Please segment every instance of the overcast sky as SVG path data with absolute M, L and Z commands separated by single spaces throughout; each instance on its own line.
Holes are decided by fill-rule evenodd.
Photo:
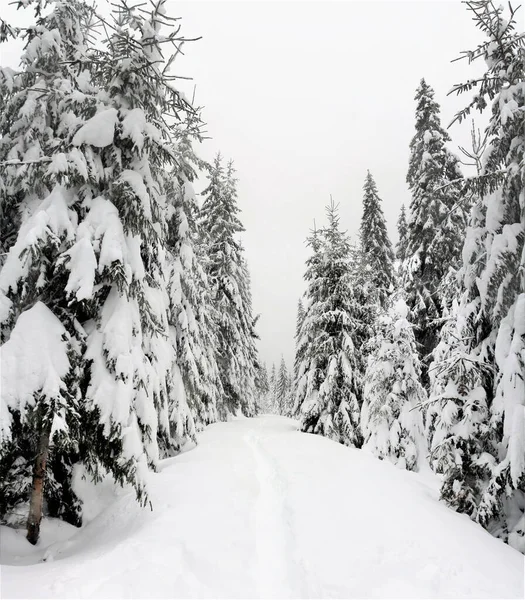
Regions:
M 304 289 L 305 239 L 315 219 L 318 225 L 324 223 L 324 209 L 331 195 L 340 206 L 342 226 L 355 237 L 361 217 L 362 188 L 367 169 L 371 171 L 378 186 L 393 243 L 396 239 L 396 222 L 402 203 L 409 204 L 410 198 L 405 181 L 409 142 L 414 132 L 414 92 L 422 76 L 435 88 L 437 101 L 441 104 L 443 124 L 448 125 L 456 111 L 467 103 L 469 97 L 446 96 L 452 85 L 478 74 L 484 65 L 468 65 L 467 61 L 451 62 L 463 50 L 474 48 L 482 38 L 461 2 L 373 2 L 360 2 L 194 1 L 168 1 L 169 15 L 182 17 L 183 32 L 187 37 L 203 36 L 200 41 L 188 44 L 174 72 L 194 79 L 182 87 L 190 94 L 196 84 L 196 103 L 204 107 L 203 115 L 210 139 L 200 149 L 201 156 L 209 161 L 218 150 L 235 161 L 239 183 L 239 202 L 246 231 L 243 238 L 251 273 L 255 311 L 262 314 L 258 326 L 262 359 L 270 365 L 284 355 L 289 366 L 293 364 L 296 305 Z M 470 143 L 469 123 L 451 128 L 452 148 Z M 21 46 L 0 47 L 2 65 L 16 66 Z M 10 17 L 15 12 L 2 1 L 3 18 Z

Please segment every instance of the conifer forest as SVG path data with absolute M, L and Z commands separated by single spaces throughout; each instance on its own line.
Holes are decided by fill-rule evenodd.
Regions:
M 210 138 L 221 148 L 200 104 L 198 82 L 192 97 L 177 71 L 180 60 L 202 41 L 185 33 L 185 23 L 171 0 L 16 0 L 9 5 L 25 24 L 0 14 L 0 583 L 5 598 L 522 598 L 525 588 L 525 7 L 486 0 L 469 0 L 461 6 L 479 43 L 458 56 L 471 76 L 440 90 L 423 72 L 413 80 L 411 140 L 394 142 L 409 156 L 403 171 L 389 176 L 402 180 L 408 199 L 390 224 L 390 187 L 375 175 L 374 151 L 361 140 L 370 168 L 362 172 L 360 197 L 322 196 L 323 220 L 312 214 L 303 247 L 294 249 L 267 231 L 283 262 L 303 251 L 302 290 L 294 291 L 293 361 L 288 360 L 286 334 L 261 331 L 260 318 L 270 323 L 281 307 L 265 308 L 258 291 L 274 284 L 259 279 L 246 248 L 251 234 L 243 215 L 251 200 L 242 181 L 258 186 L 225 149 L 209 160 L 202 149 Z M 451 123 L 444 121 L 439 99 L 448 95 L 462 102 Z M 333 98 L 316 88 L 318 112 L 304 128 L 314 127 Z M 296 212 L 303 212 L 300 196 L 309 186 L 307 171 L 294 181 Z M 355 80 L 351 92 L 387 95 L 371 72 L 366 93 Z M 470 146 L 454 146 L 455 127 L 469 127 Z M 347 203 L 361 218 L 352 235 L 342 206 Z M 18 68 L 6 65 L 2 53 L 19 43 Z M 275 164 L 273 193 L 287 176 L 287 164 Z M 350 79 L 353 61 L 366 60 L 367 48 L 345 62 Z M 276 350 L 271 358 L 260 349 L 265 335 Z M 258 119 L 258 93 L 254 88 L 252 119 Z M 445 74 L 451 59 L 436 49 Z M 236 82 L 232 80 L 229 103 L 236 104 Z M 312 144 L 310 154 L 332 152 Z M 364 126 L 382 127 L 379 117 Z M 275 145 L 286 132 L 274 131 Z

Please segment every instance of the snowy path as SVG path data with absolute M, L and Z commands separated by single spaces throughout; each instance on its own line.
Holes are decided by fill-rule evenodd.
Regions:
M 292 535 L 289 523 L 285 522 L 284 507 L 284 490 L 275 470 L 269 462 L 260 446 L 260 440 L 251 432 L 245 436 L 246 442 L 253 452 L 256 463 L 256 473 L 259 489 L 257 500 L 255 506 L 255 534 L 257 577 L 257 588 L 260 597 L 293 596 L 293 590 L 290 580 L 290 550 Z
M 438 504 L 431 479 L 401 471 L 360 451 L 350 450 L 322 438 L 298 433 L 294 421 L 278 417 L 260 417 L 211 426 L 201 435 L 199 447 L 164 462 L 162 472 L 151 475 L 151 498 L 155 511 L 139 509 L 129 491 L 122 491 L 116 502 L 102 485 L 95 496 L 86 484 L 81 491 L 87 498 L 87 524 L 80 530 L 53 521 L 44 523 L 42 539 L 36 548 L 29 547 L 22 536 L 4 527 L 1 531 L 1 598 L 51 597 L 56 598 L 361 598 L 401 597 L 406 598 L 523 598 L 524 561 L 520 554 L 496 540 L 467 519 Z
M 296 598 L 308 595 L 305 585 L 306 574 L 301 565 L 295 545 L 295 541 L 291 507 L 288 505 L 286 481 L 283 477 L 276 462 L 265 449 L 264 444 L 271 444 L 271 437 L 267 434 L 274 429 L 260 426 L 264 421 L 259 420 L 257 429 L 244 436 L 255 457 L 256 465 L 256 475 L 259 487 L 258 499 L 255 506 L 257 583 L 258 595 L 262 598 Z

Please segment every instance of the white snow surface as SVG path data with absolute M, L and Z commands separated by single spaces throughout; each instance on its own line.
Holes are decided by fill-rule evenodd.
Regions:
M 252 419 L 240 418 L 208 427 L 199 437 L 199 446 L 160 463 L 160 473 L 150 475 L 150 495 L 154 511 L 137 506 L 132 491 L 122 490 L 116 495 L 106 481 L 95 489 L 85 481 L 79 493 L 85 500 L 89 521 L 80 529 L 46 518 L 41 539 L 35 548 L 24 540 L 24 532 L 1 528 L 2 597 L 16 598 L 482 598 L 522 598 L 524 593 L 524 556 L 493 537 L 463 515 L 455 513 L 437 501 L 437 483 L 431 476 L 402 471 L 362 450 L 350 449 L 322 437 L 297 432 L 298 423 L 283 417 L 265 416 Z

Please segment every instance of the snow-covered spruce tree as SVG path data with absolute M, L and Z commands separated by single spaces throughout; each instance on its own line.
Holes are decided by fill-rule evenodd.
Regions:
M 191 110 L 174 90 L 166 73 L 159 70 L 160 42 L 158 31 L 163 21 L 161 2 L 154 6 L 150 17 L 122 5 L 112 39 L 95 50 L 78 43 L 83 28 L 74 12 L 82 3 L 56 2 L 55 11 L 30 32 L 37 35 L 28 44 L 30 71 L 41 53 L 61 51 L 61 40 L 72 37 L 80 55 L 69 64 L 70 79 L 62 84 L 58 78 L 45 92 L 58 97 L 56 115 L 50 103 L 49 125 L 58 114 L 57 143 L 50 144 L 43 159 L 50 164 L 42 179 L 42 185 L 23 212 L 16 243 L 12 245 L 0 275 L 3 331 L 8 335 L 22 311 L 41 301 L 57 317 L 72 339 L 67 348 L 81 349 L 81 367 L 74 370 L 80 380 L 68 383 L 68 388 L 81 390 L 82 426 L 72 444 L 77 452 L 64 454 L 67 461 L 81 459 L 96 478 L 101 470 L 110 472 L 117 481 L 132 483 L 140 500 L 145 500 L 144 477 L 148 464 L 154 465 L 158 457 L 158 420 L 167 401 L 171 362 L 167 318 L 168 302 L 163 283 L 162 246 L 165 228 L 163 186 L 165 168 L 174 163 L 172 126 L 157 127 L 165 114 L 175 115 Z M 63 472 L 57 486 L 59 499 L 64 500 L 68 474 Z M 174 33 L 163 39 L 167 43 L 181 42 Z M 18 428 L 23 444 L 28 445 L 23 428 Z M 6 469 L 19 469 L 20 464 L 6 465 Z M 49 452 L 49 466 L 57 462 Z M 55 471 L 45 473 L 50 482 Z M 18 122 L 3 127 L 17 128 Z M 43 485 L 45 494 L 51 486 Z
M 41 3 L 34 3 L 36 25 L 16 33 L 24 37 L 25 45 L 18 73 L 2 68 L 0 76 L 0 201 L 2 217 L 2 251 L 7 253 L 0 272 L 0 329 L 2 341 L 2 429 L 0 444 L 0 518 L 10 521 L 17 512 L 17 523 L 28 510 L 28 540 L 36 544 L 44 501 L 51 516 L 60 516 L 74 524 L 80 524 L 79 503 L 71 488 L 71 464 L 81 456 L 86 463 L 91 464 L 100 437 L 96 429 L 95 408 L 78 400 L 86 371 L 82 354 L 86 335 L 80 323 L 85 317 L 92 290 L 85 278 L 92 267 L 90 256 L 75 244 L 83 198 L 82 193 L 87 166 L 94 167 L 90 159 L 70 144 L 76 129 L 89 118 L 96 104 L 96 89 L 89 82 L 90 63 L 88 41 L 94 11 L 79 0 L 70 2 L 57 2 L 45 17 L 41 15 Z M 39 363 L 34 358 L 35 346 L 44 354 Z M 24 387 L 12 385 L 14 372 Z M 15 32 L 3 23 L 2 32 Z M 48 382 L 43 376 L 47 367 L 50 373 Z M 18 9 L 32 3 L 19 3 Z
M 291 384 L 290 379 L 284 358 L 282 356 L 276 383 L 276 404 L 279 414 L 286 415 L 291 411 L 290 402 Z
M 361 408 L 363 401 L 363 382 L 368 360 L 368 355 L 370 351 L 370 341 L 374 337 L 377 319 L 380 309 L 380 304 L 377 299 L 373 283 L 366 268 L 366 262 L 364 258 L 361 243 L 350 246 L 350 283 L 354 300 L 352 338 L 356 349 L 355 358 L 358 403 Z
M 424 459 L 420 452 L 424 448 L 423 427 L 420 406 L 426 399 L 426 394 L 420 383 L 420 366 L 413 329 L 408 320 L 408 309 L 404 300 L 397 294 L 383 310 L 378 319 L 378 333 L 371 343 L 374 352 L 369 356 L 364 385 L 364 401 L 361 413 L 361 425 L 364 438 L 364 446 L 381 459 L 386 458 L 398 466 L 410 470 L 417 470 Z
M 244 249 L 241 243 L 240 249 L 241 251 L 241 275 L 239 288 L 241 301 L 241 305 L 244 309 L 246 317 L 245 335 L 243 339 L 243 345 L 244 349 L 243 356 L 245 357 L 243 372 L 245 389 L 247 390 L 242 399 L 242 409 L 245 415 L 252 416 L 259 412 L 259 407 L 257 403 L 257 398 L 259 394 L 258 381 L 259 383 L 258 375 L 261 365 L 259 358 L 257 347 L 257 340 L 260 339 L 256 331 L 256 325 L 261 315 L 253 315 L 253 304 L 251 288 L 251 278 L 247 262 L 244 253 Z M 236 198 L 236 193 L 235 186 L 236 180 L 233 179 L 233 164 L 230 162 L 228 170 L 229 172 L 228 179 L 233 187 L 233 193 Z
M 199 223 L 207 256 L 206 269 L 212 291 L 212 298 L 216 309 L 218 344 L 218 362 L 220 377 L 224 393 L 220 409 L 222 418 L 241 410 L 248 415 L 255 413 L 255 394 L 256 358 L 254 325 L 255 321 L 252 312 L 249 280 L 239 236 L 244 229 L 238 217 L 239 210 L 236 195 L 236 182 L 231 162 L 225 174 L 221 156 L 217 155 L 209 173 L 209 185 L 203 193 L 205 197 L 201 210 Z
M 371 283 L 371 291 L 381 305 L 385 305 L 394 288 L 396 277 L 394 263 L 395 256 L 388 235 L 383 211 L 375 182 L 369 170 L 364 183 L 363 212 L 360 229 L 361 256 L 366 279 Z
M 192 134 L 198 127 L 196 115 L 189 115 L 186 127 L 181 131 L 176 147 L 176 163 L 166 184 L 167 212 L 167 254 L 166 258 L 169 302 L 169 319 L 171 338 L 175 345 L 176 359 L 173 365 L 173 382 L 175 386 L 169 393 L 169 414 L 175 416 L 169 423 L 170 439 L 164 444 L 166 452 L 172 442 L 176 447 L 189 435 L 193 435 L 194 421 L 199 428 L 217 420 L 217 406 L 222 393 L 217 362 L 217 335 L 215 329 L 215 311 L 204 266 L 206 258 L 202 254 L 204 249 L 200 243 L 197 222 L 198 209 L 193 184 L 196 177 L 196 169 L 204 166 L 194 153 L 191 141 Z
M 305 316 L 297 351 L 302 357 L 298 372 L 298 383 L 295 398 L 294 413 L 300 417 L 302 431 L 323 435 L 346 445 L 360 447 L 362 439 L 359 423 L 358 382 L 354 344 L 352 336 L 354 322 L 355 302 L 351 288 L 350 246 L 347 235 L 340 230 L 337 209 L 333 202 L 327 207 L 328 227 L 314 232 L 308 240 L 313 255 L 307 260 L 305 278 L 307 282 Z
M 272 367 L 269 380 L 269 397 L 268 404 L 270 412 L 277 413 L 276 402 L 276 391 L 277 373 L 275 363 L 272 363 Z
M 461 355 L 463 345 L 464 361 L 472 371 L 461 378 L 449 366 L 448 379 L 441 386 L 453 390 L 450 394 L 451 411 L 462 411 L 469 397 L 479 403 L 474 412 L 488 411 L 485 418 L 474 415 L 480 423 L 470 430 L 468 443 L 484 453 L 476 465 L 477 471 L 465 468 L 458 474 L 456 466 L 445 471 L 442 493 L 450 506 L 468 513 L 490 531 L 521 551 L 525 552 L 525 283 L 524 275 L 525 203 L 524 156 L 525 141 L 524 96 L 524 36 L 516 31 L 515 11 L 510 7 L 510 18 L 504 18 L 502 7 L 496 8 L 490 0 L 468 2 L 476 24 L 489 38 L 475 50 L 465 54 L 469 61 L 483 57 L 488 67 L 484 76 L 453 88 L 458 94 L 479 88 L 472 101 L 456 118 L 461 121 L 474 108 L 481 110 L 491 105 L 491 119 L 486 132 L 488 142 L 480 173 L 467 188 L 472 187 L 480 199 L 472 209 L 463 252 L 463 294 L 457 319 L 458 337 L 461 341 L 453 356 Z M 449 465 L 459 456 L 465 459 L 466 451 L 449 443 Z M 445 368 L 443 377 L 447 376 L 447 361 L 436 361 L 436 368 Z M 471 481 L 466 502 L 463 483 L 468 477 Z M 454 435 L 447 431 L 443 437 Z M 458 381 L 464 384 L 459 390 Z
M 275 387 L 276 377 L 276 368 L 275 363 L 272 363 L 272 366 L 269 378 L 270 389 L 274 388 Z
M 406 257 L 406 250 L 408 238 L 408 224 L 407 222 L 405 205 L 403 204 L 401 208 L 400 214 L 397 222 L 398 240 L 396 247 L 396 257 L 400 265 L 402 265 Z
M 265 363 L 262 363 L 257 375 L 257 404 L 261 412 L 266 413 L 271 412 L 270 397 L 270 382 L 267 368 Z
M 303 321 L 304 321 L 305 311 L 302 299 L 300 299 L 299 298 L 297 307 L 296 328 L 296 338 L 299 336 Z
M 412 195 L 405 260 L 402 266 L 403 287 L 407 292 L 407 302 L 412 314 L 411 319 L 415 326 L 416 340 L 419 344 L 423 363 L 423 377 L 426 381 L 425 360 L 436 346 L 439 328 L 434 322 L 441 317 L 442 300 L 437 297 L 437 290 L 450 267 L 458 267 L 466 223 L 466 209 L 463 202 L 458 204 L 461 174 L 458 159 L 447 149 L 446 143 L 451 139 L 440 123 L 440 108 L 434 97 L 434 90 L 422 79 L 416 93 L 416 132 L 410 143 L 410 155 L 407 182 Z
M 474 352 L 472 320 L 464 317 L 472 308 L 468 306 L 458 307 L 456 301 L 450 315 L 441 330 L 440 341 L 434 352 L 433 361 L 429 369 L 430 383 L 430 395 L 426 411 L 426 437 L 430 454 L 430 464 L 434 471 L 444 475 L 441 490 L 441 498 L 457 511 L 475 515 L 480 499 L 481 492 L 488 479 L 494 448 L 492 440 L 493 434 L 489 425 L 486 386 L 490 386 L 493 379 L 491 370 L 485 362 L 483 353 Z
M 117 7 L 106 48 L 97 52 L 98 81 L 108 90 L 100 99 L 101 103 L 91 121 L 76 133 L 73 144 L 83 147 L 98 147 L 97 155 L 104 168 L 104 189 L 101 195 L 93 199 L 85 220 L 101 253 L 98 270 L 100 274 L 101 308 L 89 330 L 87 356 L 92 361 L 87 395 L 100 409 L 103 425 L 120 436 L 126 431 L 123 449 L 133 465 L 133 476 L 140 497 L 146 465 L 154 468 L 159 456 L 159 440 L 171 440 L 176 447 L 185 435 L 192 435 L 192 424 L 185 406 L 185 393 L 169 324 L 171 299 L 166 288 L 166 181 L 172 168 L 180 165 L 176 175 L 183 180 L 185 176 L 177 150 L 182 124 L 195 111 L 174 88 L 169 69 L 183 42 L 173 20 L 165 15 L 165 0 L 154 0 L 148 10 L 137 7 L 129 8 L 124 2 Z M 110 131 L 112 140 L 101 139 L 101 134 Z M 167 35 L 160 33 L 163 26 L 171 28 Z M 184 248 L 175 246 L 175 252 L 184 253 Z M 102 244 L 96 239 L 103 234 Z M 166 60 L 162 57 L 171 50 Z
M 295 395 L 295 391 L 297 386 L 298 380 L 298 371 L 302 358 L 298 352 L 298 345 L 300 338 L 301 340 L 302 332 L 301 334 L 305 315 L 305 311 L 302 297 L 298 301 L 296 322 L 295 341 L 295 353 L 291 385 L 292 389 L 292 395 Z
M 475 353 L 474 321 L 468 316 L 473 306 L 468 296 L 463 294 L 462 279 L 464 272 L 450 269 L 439 288 L 439 296 L 450 300 L 443 306 L 439 342 L 433 353 L 433 360 L 429 369 L 430 386 L 429 401 L 425 409 L 426 436 L 432 468 L 439 473 L 448 473 L 441 491 L 442 498 L 461 512 L 473 514 L 479 502 L 480 493 L 487 481 L 489 466 L 486 459 L 494 449 L 491 443 L 492 436 L 488 423 L 487 397 L 484 389 L 492 386 L 492 372 L 485 363 L 482 354 Z M 482 157 L 484 153 L 484 142 L 478 130 L 477 134 L 473 123 L 472 134 L 472 151 L 460 148 L 480 176 L 482 171 Z M 464 190 L 465 197 L 475 196 L 475 190 Z
M 304 400 L 304 394 L 305 382 L 303 379 L 305 372 L 305 366 L 306 351 L 310 349 L 311 343 L 310 334 L 312 330 L 307 321 L 310 297 L 306 292 L 302 298 L 302 304 L 304 311 L 301 322 L 301 327 L 296 332 L 295 346 L 294 369 L 293 402 L 292 417 L 301 418 L 301 407 Z M 314 220 L 314 226 L 306 240 L 307 247 L 311 248 L 311 254 L 306 263 L 306 270 L 304 276 L 308 288 L 310 280 L 316 279 L 321 270 L 320 264 L 321 258 L 321 235 Z M 275 398 L 275 387 L 277 379 L 277 374 L 274 363 L 272 374 L 274 396 Z M 303 389 L 299 394 L 299 388 Z

